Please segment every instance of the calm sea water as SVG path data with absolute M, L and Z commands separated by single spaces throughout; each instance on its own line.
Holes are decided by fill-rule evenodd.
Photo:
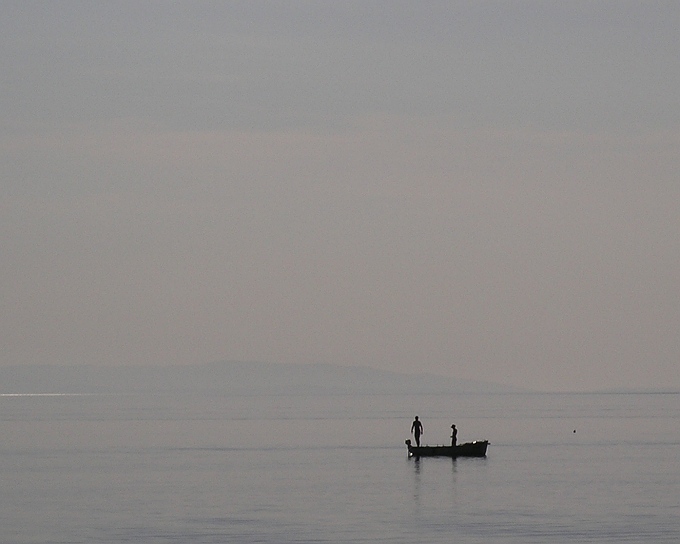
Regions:
M 493 395 L 284 397 L 0 396 L 0 542 L 5 543 L 134 543 L 443 542 L 471 543 L 680 542 L 680 394 L 497 394 Z M 425 443 L 448 443 L 450 424 L 457 423 L 460 442 L 486 438 L 492 443 L 485 459 L 408 459 L 404 443 L 415 414 L 423 420 Z

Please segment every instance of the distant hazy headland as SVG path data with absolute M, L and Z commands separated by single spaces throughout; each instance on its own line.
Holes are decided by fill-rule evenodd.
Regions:
M 173 366 L 127 366 L 105 367 L 85 365 L 20 365 L 0 367 L 0 394 L 73 393 L 187 393 L 253 395 L 274 394 L 278 395 L 309 394 L 413 394 L 500 392 L 512 390 L 496 383 L 469 381 L 427 374 L 405 374 L 363 367 L 351 367 L 323 364 L 288 364 L 252 362 L 216 362 L 206 364 Z

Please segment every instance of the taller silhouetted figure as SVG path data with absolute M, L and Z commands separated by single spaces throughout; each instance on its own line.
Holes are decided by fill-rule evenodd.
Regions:
M 417 415 L 412 423 L 411 432 L 414 436 L 416 442 L 416 446 L 420 446 L 420 437 L 423 432 L 423 427 Z

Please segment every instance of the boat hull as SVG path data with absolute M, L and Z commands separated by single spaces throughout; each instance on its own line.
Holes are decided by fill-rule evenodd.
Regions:
M 409 457 L 449 457 L 453 458 L 462 457 L 485 457 L 488 445 L 488 441 L 478 441 L 466 443 L 455 446 L 412 446 L 410 440 L 407 440 L 406 443 L 408 450 Z

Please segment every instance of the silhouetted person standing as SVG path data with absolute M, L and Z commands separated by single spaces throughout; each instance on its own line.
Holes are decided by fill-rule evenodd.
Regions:
M 414 436 L 416 442 L 416 446 L 420 446 L 420 437 L 423 432 L 423 427 L 417 415 L 412 423 L 411 432 Z
M 451 426 L 452 431 L 451 440 L 451 444 L 452 446 L 456 446 L 457 444 L 457 430 L 455 424 Z

